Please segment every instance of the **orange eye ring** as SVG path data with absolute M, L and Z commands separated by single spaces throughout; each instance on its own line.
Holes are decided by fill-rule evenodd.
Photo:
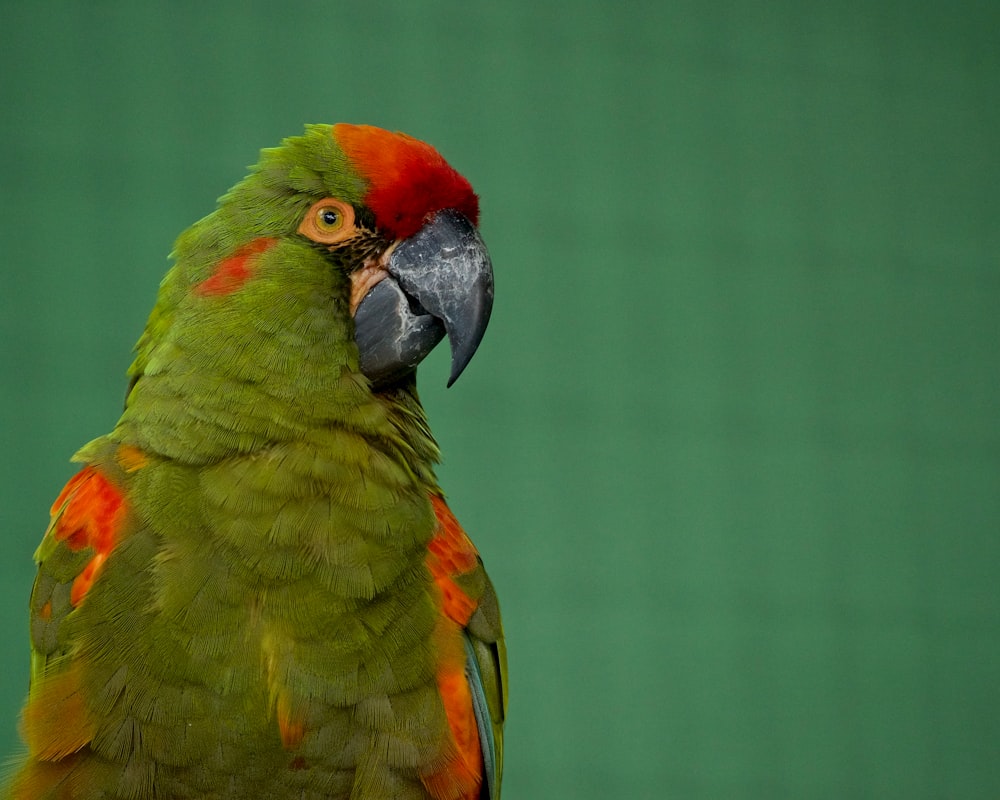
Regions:
M 355 231 L 355 212 L 350 204 L 335 198 L 326 198 L 313 204 L 305 214 L 298 228 L 298 232 L 315 242 L 328 245 L 336 244 L 352 236 Z

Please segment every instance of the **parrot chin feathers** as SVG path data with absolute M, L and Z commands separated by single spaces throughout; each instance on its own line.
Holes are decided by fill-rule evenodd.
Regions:
M 385 273 L 379 280 L 380 269 L 373 266 L 363 268 L 354 284 L 372 286 L 358 303 L 354 316 L 356 341 L 359 351 L 361 369 L 377 391 L 407 378 L 446 334 L 450 340 L 452 357 L 449 387 L 456 381 L 476 352 L 489 322 L 494 294 L 493 274 L 489 254 L 476 228 L 459 211 L 441 210 L 414 235 L 397 243 L 383 260 Z

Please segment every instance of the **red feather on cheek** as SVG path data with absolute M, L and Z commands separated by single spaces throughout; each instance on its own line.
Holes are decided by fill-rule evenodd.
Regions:
M 232 255 L 219 262 L 210 276 L 195 286 L 196 292 L 202 295 L 221 295 L 230 294 L 240 288 L 254 275 L 256 258 L 278 242 L 276 238 L 260 237 L 241 247 Z
M 461 213 L 476 225 L 479 212 L 478 199 L 467 180 L 451 167 L 435 148 L 410 136 L 369 126 L 339 123 L 333 126 L 333 136 L 361 175 L 369 182 L 370 188 L 363 201 L 374 213 L 378 227 L 389 232 L 396 238 L 407 238 L 418 231 L 429 216 L 440 210 L 451 208 Z

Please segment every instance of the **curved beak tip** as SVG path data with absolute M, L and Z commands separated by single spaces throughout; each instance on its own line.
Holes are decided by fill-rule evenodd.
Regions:
M 444 319 L 445 328 L 448 333 L 451 349 L 451 372 L 447 385 L 450 389 L 474 357 L 483 338 L 491 315 L 493 296 L 493 287 L 491 279 L 488 286 L 475 287 L 468 297 L 468 302 L 459 315 L 453 315 L 452 320 Z

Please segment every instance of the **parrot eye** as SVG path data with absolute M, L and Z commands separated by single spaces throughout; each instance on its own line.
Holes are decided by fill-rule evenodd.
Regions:
M 335 244 L 348 238 L 355 232 L 355 212 L 351 205 L 335 198 L 327 198 L 312 205 L 303 218 L 297 231 L 315 242 L 323 244 Z
M 333 231 L 340 227 L 343 222 L 343 218 L 337 210 L 326 208 L 319 211 L 317 215 L 317 225 L 322 229 L 329 231 Z

